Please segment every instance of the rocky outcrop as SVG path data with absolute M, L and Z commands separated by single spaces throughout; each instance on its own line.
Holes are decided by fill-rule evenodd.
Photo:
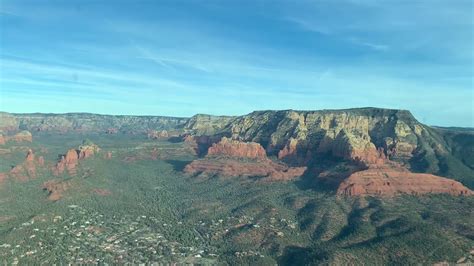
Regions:
M 335 139 L 332 144 L 332 156 L 343 158 L 347 160 L 359 161 L 368 164 L 382 164 L 385 162 L 386 158 L 383 148 L 377 148 L 371 141 L 370 136 L 359 132 L 349 132 L 345 130 L 341 130 L 338 135 Z
M 148 139 L 159 139 L 168 138 L 169 136 L 169 135 L 168 131 L 164 130 L 159 131 L 155 130 L 149 130 L 147 134 Z
M 219 142 L 221 138 L 218 136 L 208 136 L 204 135 L 200 136 L 196 136 L 185 134 L 182 138 L 183 140 L 196 155 L 202 156 L 206 154 L 210 146 L 214 143 L 215 143 Z
M 459 142 L 468 143 L 465 133 L 455 134 L 448 138 L 446 132 L 419 123 L 409 111 L 401 110 L 370 108 L 360 108 L 358 109 L 309 111 L 259 111 L 231 119 L 226 126 L 220 128 L 214 135 L 229 136 L 233 139 L 248 142 L 255 142 L 261 144 L 269 155 L 276 155 L 285 162 L 295 165 L 317 166 L 318 162 L 333 157 L 351 161 L 359 161 L 365 164 L 383 164 L 385 160 L 394 161 L 399 163 L 414 171 L 446 176 L 459 180 L 474 189 L 474 180 L 467 176 L 474 176 L 474 171 L 469 165 L 473 162 L 465 154 L 469 154 L 469 149 L 454 146 Z
M 231 119 L 226 126 L 221 126 L 209 138 L 217 136 L 232 136 L 231 142 L 252 143 L 258 143 L 265 149 L 267 154 L 276 155 L 282 161 L 315 168 L 316 176 L 323 176 L 327 179 L 337 176 L 337 184 L 346 178 L 357 177 L 359 173 L 370 173 L 375 168 L 382 176 L 386 175 L 398 178 L 404 176 L 416 178 L 417 174 L 411 173 L 406 167 L 416 168 L 419 160 L 424 165 L 430 164 L 430 160 L 444 156 L 450 152 L 449 144 L 445 142 L 439 133 L 420 123 L 407 111 L 368 108 L 361 109 L 316 111 L 303 112 L 295 111 L 268 111 L 254 112 L 248 115 Z M 219 159 L 213 164 L 210 157 L 189 165 L 187 171 L 192 172 L 210 172 L 225 175 L 238 174 L 236 160 L 229 162 Z M 244 155 L 246 153 L 234 151 L 245 148 L 234 148 L 245 144 L 221 145 L 215 142 L 208 151 L 208 156 L 217 156 L 230 157 L 236 154 Z M 342 159 L 349 167 L 347 171 L 343 171 L 334 165 L 332 169 L 324 169 L 325 165 L 319 165 L 319 160 L 328 160 L 334 157 L 336 162 Z M 254 165 L 240 165 L 243 173 L 249 174 L 254 170 Z M 462 193 L 450 192 L 449 188 L 444 187 L 431 191 L 438 193 L 463 194 Z M 440 168 L 433 167 L 426 171 L 437 172 Z M 382 190 L 381 195 L 391 195 L 389 191 Z M 439 186 L 446 186 L 451 184 L 439 181 Z M 419 186 L 420 193 L 425 193 L 426 188 Z M 258 166 L 265 172 L 266 166 Z M 401 190 L 392 194 L 406 193 Z M 267 157 L 257 157 L 262 160 Z M 367 194 L 373 194 L 369 189 Z M 266 173 L 259 172 L 258 176 Z M 226 138 L 223 142 L 230 142 Z M 394 168 L 390 165 L 399 165 Z
M 26 181 L 33 178 L 36 178 L 37 168 L 39 166 L 43 166 L 44 164 L 44 160 L 42 156 L 41 156 L 36 159 L 35 155 L 33 151 L 34 150 L 29 149 L 26 156 L 24 161 L 20 164 L 17 165 L 10 170 L 9 175 L 15 179 L 15 180 L 22 181 Z
M 61 156 L 60 159 L 56 165 L 53 169 L 53 173 L 56 175 L 60 175 L 61 174 L 66 170 L 71 175 L 75 175 L 76 173 L 76 167 L 78 163 L 79 156 L 77 150 L 75 149 L 70 149 L 66 154 Z
M 366 170 L 356 172 L 351 175 L 344 181 L 340 185 L 337 191 L 337 195 L 354 196 L 362 196 L 367 195 L 389 197 L 404 194 L 418 195 L 429 194 L 449 194 L 454 196 L 465 195 L 472 195 L 473 192 L 458 182 L 453 180 L 437 176 L 430 174 L 412 173 L 401 166 L 394 163 L 386 163 L 382 165 L 372 165 Z
M 270 181 L 277 181 L 290 180 L 300 176 L 305 172 L 306 167 L 289 167 L 282 163 L 276 163 L 266 157 L 265 151 L 261 145 L 257 143 L 247 143 L 223 137 L 219 142 L 214 144 L 209 148 L 206 156 L 202 159 L 196 160 L 186 166 L 184 172 L 193 175 L 199 174 L 203 176 L 210 176 L 233 177 L 237 176 L 250 177 L 264 177 Z
M 61 180 L 49 180 L 51 181 L 44 182 L 42 186 L 43 190 L 46 190 L 48 193 L 48 200 L 52 201 L 56 201 L 61 199 L 66 191 L 71 187 L 71 185 L 69 181 Z
M 283 164 L 274 162 L 270 160 L 244 161 L 234 158 L 228 158 L 226 159 L 204 159 L 196 160 L 186 166 L 184 172 L 191 175 L 198 175 L 206 177 L 214 176 L 225 177 L 261 177 L 269 181 L 286 181 L 294 179 L 301 176 L 305 171 L 307 167 L 289 167 Z
M 116 134 L 118 133 L 118 129 L 116 128 L 109 128 L 104 132 L 107 134 Z
M 26 130 L 22 131 L 10 136 L 4 136 L 0 134 L 0 145 L 2 145 L 9 141 L 20 142 L 32 142 L 32 134 L 28 131 L 24 131 Z
M 299 156 L 304 160 L 309 150 L 313 156 L 323 156 L 328 153 L 337 152 L 337 143 L 347 138 L 351 141 L 353 136 L 367 141 L 359 144 L 373 144 L 369 147 L 382 148 L 386 151 L 391 151 L 391 156 L 397 160 L 403 160 L 408 161 L 413 155 L 407 156 L 408 152 L 413 152 L 419 144 L 417 136 L 425 133 L 425 126 L 417 122 L 408 111 L 368 108 L 360 109 L 312 111 L 266 111 L 254 112 L 248 115 L 236 118 L 232 121 L 222 130 L 220 134 L 230 134 L 236 139 L 256 142 L 262 144 L 269 154 L 274 154 L 282 158 L 290 156 Z M 355 142 L 351 142 L 355 150 L 365 149 Z
M 260 159 L 266 159 L 266 152 L 260 144 L 252 142 L 248 143 L 230 139 L 225 137 L 223 137 L 220 142 L 213 144 L 208 150 L 207 156 L 214 156 L 235 157 L 239 158 Z
M 278 159 L 282 160 L 290 158 L 295 158 L 298 156 L 297 153 L 298 152 L 297 149 L 298 140 L 293 138 L 290 138 L 288 142 L 284 147 L 284 148 L 279 151 L 278 154 Z
M 28 142 L 32 142 L 32 134 L 28 131 L 24 130 L 14 135 L 11 139 L 17 142 L 21 142 L 24 141 Z
M 265 180 L 270 181 L 285 181 L 292 180 L 296 178 L 300 177 L 306 172 L 307 168 L 308 167 L 288 167 L 284 164 L 281 168 L 275 171 L 272 171 L 266 176 Z
M 71 175 L 75 175 L 77 171 L 76 167 L 78 166 L 80 160 L 83 160 L 91 157 L 101 150 L 99 147 L 91 142 L 86 140 L 78 149 L 70 149 L 65 155 L 61 155 L 59 160 L 53 168 L 53 173 L 58 176 L 66 171 Z
M 4 131 L 6 132 L 11 131 L 15 131 L 19 129 L 19 122 L 17 118 L 13 115 L 8 113 L 2 112 L 0 112 L 0 131 Z
M 79 146 L 79 147 L 77 151 L 78 153 L 78 157 L 80 160 L 88 158 L 92 156 L 100 151 L 100 148 L 95 144 L 89 141 L 90 142 L 86 141 L 82 144 L 84 145 Z
M 471 195 L 472 191 L 465 187 L 459 182 L 430 174 L 425 174 L 413 173 L 398 163 L 390 160 L 389 157 L 395 153 L 399 156 L 409 158 L 408 154 L 412 152 L 412 147 L 407 146 L 400 152 L 400 145 L 396 146 L 385 145 L 390 150 L 386 153 L 382 147 L 376 148 L 372 141 L 370 136 L 363 133 L 355 131 L 349 132 L 344 129 L 338 135 L 332 145 L 332 152 L 333 156 L 340 157 L 360 164 L 367 169 L 360 171 L 356 171 L 349 175 L 339 186 L 336 194 L 348 196 L 356 196 L 367 195 L 388 197 L 403 194 L 421 195 L 430 193 L 434 194 Z M 403 136 L 407 134 L 408 129 L 405 126 L 403 131 L 397 133 Z
M 228 116 L 216 116 L 201 114 L 197 114 L 190 118 L 187 122 L 184 127 L 186 133 L 190 133 L 193 135 L 201 136 L 202 135 L 214 135 L 229 125 L 229 123 L 236 117 Z

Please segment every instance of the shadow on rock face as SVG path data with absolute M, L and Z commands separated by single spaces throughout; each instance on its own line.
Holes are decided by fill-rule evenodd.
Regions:
M 338 158 L 334 158 L 330 156 L 325 157 L 321 156 L 319 157 L 315 157 L 309 164 L 307 171 L 296 182 L 297 187 L 303 190 L 310 189 L 323 192 L 335 193 L 341 182 L 347 178 L 353 173 L 365 169 L 364 166 L 354 162 L 345 161 Z
M 283 255 L 278 258 L 278 265 L 317 265 L 323 263 L 328 260 L 329 255 L 326 251 L 315 248 L 307 248 L 295 246 L 289 246 L 284 249 Z
M 172 165 L 174 170 L 174 171 L 181 172 L 183 171 L 186 165 L 187 165 L 192 162 L 190 161 L 184 160 L 165 160 L 165 162 Z
M 184 142 L 183 137 L 177 136 L 173 136 L 168 138 L 168 142 L 173 143 L 179 143 Z

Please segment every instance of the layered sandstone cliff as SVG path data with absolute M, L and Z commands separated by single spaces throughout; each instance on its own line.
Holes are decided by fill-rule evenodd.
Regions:
M 342 182 L 337 190 L 337 194 L 348 196 L 360 196 L 367 195 L 388 197 L 403 194 L 419 195 L 428 194 L 448 194 L 456 196 L 463 195 L 473 195 L 472 191 L 458 182 L 453 180 L 437 176 L 431 174 L 413 173 L 399 165 L 391 163 L 386 163 L 382 165 L 372 165 L 366 170 L 355 172 Z
M 257 143 L 247 143 L 223 137 L 219 142 L 212 145 L 209 149 L 205 158 L 196 160 L 186 166 L 184 170 L 186 173 L 194 175 L 198 174 L 206 176 L 216 175 L 223 177 L 233 177 L 237 176 L 250 177 L 264 177 L 268 180 L 274 181 L 281 180 L 290 180 L 300 176 L 305 172 L 306 167 L 289 167 L 282 163 L 277 163 L 267 158 L 265 151 L 261 145 Z
M 221 121 L 225 126 L 220 125 L 215 135 L 232 136 L 233 141 L 240 141 L 244 143 L 258 143 L 263 147 L 267 154 L 277 155 L 278 159 L 293 165 L 306 166 L 317 168 L 315 178 L 322 176 L 327 179 L 334 178 L 336 183 L 345 178 L 363 176 L 374 171 L 398 179 L 401 187 L 408 182 L 410 178 L 425 177 L 410 172 L 409 168 L 434 173 L 441 173 L 438 164 L 444 160 L 458 160 L 450 155 L 452 145 L 444 140 L 440 133 L 418 122 L 408 111 L 368 108 L 361 109 L 317 111 L 266 111 L 256 112 L 226 121 Z M 451 186 L 438 176 L 431 175 L 428 183 L 437 182 L 442 188 L 435 189 L 418 186 L 413 186 L 422 194 L 429 190 L 435 193 L 447 193 L 457 195 L 469 195 L 465 187 L 453 186 L 458 188 L 453 190 L 444 186 Z M 347 161 L 347 171 L 324 169 L 324 165 L 320 165 L 320 160 L 329 160 L 329 157 L 336 161 L 340 160 Z M 398 188 L 392 193 L 384 189 L 379 195 L 390 195 L 400 193 L 410 193 Z M 219 147 L 217 154 L 235 153 L 235 151 L 228 152 L 217 144 L 213 145 Z M 228 167 L 228 172 L 236 167 L 233 165 Z M 465 172 L 473 172 L 470 168 L 466 167 Z M 208 162 L 206 167 L 212 168 L 212 164 Z M 340 187 L 340 191 L 344 190 L 345 183 Z M 372 195 L 370 188 L 365 194 Z M 212 155 L 214 149 L 208 149 Z M 219 164 L 218 168 L 225 167 Z M 199 135 L 199 130 L 194 133 Z
M 30 131 L 40 131 L 69 132 L 105 132 L 113 134 L 119 131 L 126 133 L 141 133 L 146 132 L 151 129 L 165 130 L 174 129 L 182 129 L 189 120 L 188 118 L 183 118 L 156 116 L 99 115 L 99 114 L 78 113 L 58 114 L 9 114 L 0 112 L 0 129 L 6 132 L 15 131 L 22 129 Z
M 28 131 L 24 130 L 12 135 L 6 135 L 0 134 L 0 145 L 2 145 L 9 141 L 20 142 L 32 142 L 33 140 L 32 134 Z
M 222 156 L 243 158 L 256 159 L 266 159 L 266 152 L 260 144 L 253 142 L 248 143 L 230 139 L 225 137 L 223 137 L 220 142 L 213 144 L 208 150 L 207 156 Z

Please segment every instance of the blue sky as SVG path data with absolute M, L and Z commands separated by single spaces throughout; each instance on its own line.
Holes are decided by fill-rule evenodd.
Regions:
M 473 5 L 471 0 L 402 0 L 392 1 L 374 0 L 218 1 L 202 0 L 148 1 L 128 0 L 100 1 L 84 0 L 78 1 L 0 0 L 0 110 L 11 112 L 88 112 L 112 114 L 139 114 L 189 116 L 198 113 L 238 115 L 265 109 L 293 109 L 306 110 L 333 109 L 370 106 L 409 109 L 423 123 L 448 126 L 474 126 L 473 81 Z

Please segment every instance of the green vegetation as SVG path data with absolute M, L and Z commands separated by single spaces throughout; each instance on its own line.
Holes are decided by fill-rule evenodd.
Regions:
M 4 148 L 11 152 L 1 155 L 0 165 L 2 172 L 23 161 L 28 147 L 32 148 L 37 156 L 42 155 L 46 162 L 44 168 L 38 168 L 37 177 L 26 182 L 19 182 L 10 178 L 0 185 L 0 262 L 7 264 L 96 263 L 120 263 L 165 262 L 212 264 L 257 264 L 261 265 L 288 264 L 408 264 L 429 264 L 445 261 L 453 263 L 464 257 L 469 261 L 474 245 L 474 197 L 428 196 L 423 197 L 403 196 L 391 199 L 352 199 L 338 198 L 326 189 L 301 187 L 298 182 L 282 182 L 266 183 L 248 178 L 213 178 L 205 180 L 184 175 L 180 170 L 195 157 L 184 142 L 173 143 L 163 140 L 148 140 L 144 135 L 64 134 L 39 133 L 33 143 L 8 143 Z M 75 175 L 52 176 L 50 169 L 60 154 L 80 145 L 85 138 L 99 146 L 102 150 L 93 157 L 80 161 Z M 48 192 L 41 189 L 43 182 L 51 179 L 69 182 L 70 186 L 61 199 L 55 202 L 47 200 Z M 103 155 L 112 151 L 112 159 L 106 159 Z

